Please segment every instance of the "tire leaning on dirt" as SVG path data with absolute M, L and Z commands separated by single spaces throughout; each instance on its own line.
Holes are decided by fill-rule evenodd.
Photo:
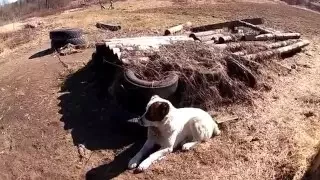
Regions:
M 129 69 L 124 71 L 124 74 L 122 86 L 122 92 L 120 96 L 120 101 L 125 102 L 125 106 L 127 106 L 128 110 L 131 111 L 140 113 L 144 111 L 147 103 L 150 99 L 152 95 L 158 95 L 161 97 L 169 100 L 174 97 L 178 87 L 178 82 L 179 78 L 178 74 L 174 72 L 170 72 L 166 78 L 160 81 L 149 81 L 143 80 L 138 78 L 133 71 Z
M 70 44 L 79 46 L 86 45 L 86 40 L 84 38 L 80 37 L 81 38 L 73 38 L 69 39 L 61 40 L 52 39 L 51 42 L 51 47 L 56 49 L 65 46 L 65 45 L 70 43 Z
M 50 34 L 50 39 L 61 40 L 71 39 L 76 38 L 80 38 L 83 34 L 83 30 L 76 28 L 65 28 L 61 29 L 57 29 L 52 31 L 50 31 L 49 36 Z

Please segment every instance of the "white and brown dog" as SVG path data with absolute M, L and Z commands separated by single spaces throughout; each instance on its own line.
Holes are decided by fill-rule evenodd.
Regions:
M 147 104 L 146 111 L 138 121 L 140 125 L 148 127 L 148 138 L 141 150 L 131 159 L 128 165 L 129 169 L 137 168 L 140 172 L 145 170 L 154 162 L 163 158 L 167 154 L 173 151 L 174 148 L 181 145 L 182 150 L 189 150 L 200 142 L 209 140 L 214 135 L 219 135 L 220 131 L 217 124 L 207 112 L 197 108 L 176 108 L 167 100 L 154 95 Z M 160 145 L 160 149 L 149 156 L 149 157 L 142 161 L 142 159 L 150 150 L 155 144 Z

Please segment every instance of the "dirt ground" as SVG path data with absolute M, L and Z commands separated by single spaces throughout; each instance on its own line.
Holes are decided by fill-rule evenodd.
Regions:
M 9 49 L 0 55 L 0 179 L 113 179 L 268 179 L 301 179 L 320 147 L 320 42 L 320 14 L 273 2 L 254 3 L 250 2 L 214 3 L 210 5 L 190 4 L 177 7 L 177 3 L 164 1 L 131 1 L 119 3 L 114 11 L 102 11 L 97 7 L 91 7 L 85 10 L 67 13 L 43 18 L 44 24 L 31 42 L 14 49 Z M 144 140 L 144 131 L 140 127 L 123 122 L 132 115 L 121 112 L 106 99 L 99 97 L 99 88 L 92 83 L 93 74 L 84 64 L 90 60 L 93 49 L 87 49 L 82 53 L 61 57 L 62 61 L 69 65 L 70 69 L 64 68 L 56 55 L 52 54 L 30 59 L 31 56 L 44 50 L 49 47 L 48 33 L 50 29 L 65 26 L 84 28 L 91 42 L 109 37 L 132 36 L 136 34 L 161 34 L 165 28 L 179 22 L 191 21 L 197 24 L 206 24 L 231 19 L 240 19 L 249 17 L 265 17 L 267 26 L 285 31 L 299 32 L 313 43 L 306 50 L 279 63 L 287 65 L 292 69 L 285 75 L 272 74 L 273 82 L 271 90 L 264 93 L 249 106 L 241 104 L 223 108 L 217 113 L 220 117 L 231 115 L 238 115 L 241 120 L 221 125 L 222 135 L 198 146 L 190 152 L 174 152 L 161 161 L 155 164 L 145 173 L 136 174 L 126 169 L 128 161 L 140 148 Z M 97 30 L 93 25 L 98 21 L 113 21 L 123 24 L 123 30 L 114 33 Z

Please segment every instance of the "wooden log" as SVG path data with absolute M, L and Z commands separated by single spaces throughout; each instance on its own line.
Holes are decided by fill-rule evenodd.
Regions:
M 285 41 L 283 41 L 272 43 L 264 46 L 269 49 L 273 49 L 285 46 L 287 46 L 294 43 L 298 42 L 298 40 L 289 40 Z
M 181 31 L 185 28 L 193 26 L 192 25 L 192 23 L 190 22 L 186 22 L 188 23 L 178 25 L 171 27 L 166 30 L 165 31 L 164 35 L 167 35 L 174 34 Z
M 251 54 L 243 56 L 244 59 L 253 61 L 254 60 L 263 59 L 261 58 L 266 59 L 279 55 L 283 55 L 287 54 L 294 53 L 304 47 L 310 44 L 311 43 L 307 40 L 305 40 L 283 47 L 277 48 L 279 49 L 263 51 L 255 54 Z
M 239 26 L 239 21 L 229 21 L 227 22 L 219 23 L 207 25 L 191 28 L 191 31 L 194 32 L 199 32 L 211 30 L 217 29 L 221 29 L 225 27 L 235 26 Z M 250 23 L 256 25 L 262 24 L 264 23 L 262 18 L 252 18 L 250 19 L 245 19 L 241 20 L 241 21 Z
M 229 35 L 230 36 L 222 36 L 218 38 L 218 42 L 216 43 L 221 44 L 229 42 L 235 41 L 235 38 L 234 37 Z
M 211 40 L 218 41 L 218 38 L 225 35 L 221 34 L 220 34 L 214 31 L 204 31 L 206 32 L 192 33 L 188 36 L 194 39 L 194 40 L 198 40 L 202 42 L 206 42 Z
M 243 56 L 249 53 L 247 52 L 249 51 L 243 50 L 245 51 L 241 51 L 232 53 L 234 55 L 239 56 Z
M 289 40 L 285 41 L 282 41 L 269 44 L 265 45 L 259 43 L 259 44 L 256 45 L 263 46 L 261 50 L 273 49 L 278 48 L 285 46 L 291 45 L 292 44 L 298 42 L 298 40 Z M 231 53 L 234 55 L 239 56 L 243 56 L 250 53 L 247 52 L 249 51 L 244 50 L 242 51 Z
M 240 20 L 239 23 L 241 26 L 247 27 L 265 34 L 268 33 L 273 33 L 273 31 L 268 30 L 253 24 L 248 22 L 246 22 L 242 20 Z
M 215 40 L 211 40 L 209 41 L 203 42 L 208 45 L 216 44 L 216 41 Z M 223 47 L 219 46 L 218 47 L 219 49 L 223 49 Z M 218 44 L 221 45 L 225 45 L 223 44 Z
M 225 36 L 222 34 L 216 34 L 212 35 L 211 41 L 212 39 L 216 44 L 219 40 L 219 38 Z
M 275 39 L 278 40 L 282 40 L 295 39 L 299 39 L 301 35 L 299 34 L 301 33 L 279 33 L 275 34 Z
M 260 41 L 277 40 L 282 40 L 295 39 L 299 39 L 301 35 L 298 33 L 278 33 L 276 34 L 263 34 L 252 37 L 251 35 L 245 35 L 245 37 L 244 39 L 248 41 Z
M 222 34 L 212 34 L 214 35 L 203 36 L 199 37 L 199 38 L 201 42 L 205 42 L 213 40 L 214 42 L 218 42 L 218 41 L 220 37 L 224 37 L 224 35 Z
M 291 53 L 293 53 L 302 48 L 309 45 L 311 43 L 307 40 L 305 40 L 298 42 L 284 47 L 278 48 L 277 51 L 280 55 Z
M 243 39 L 244 35 L 245 34 L 235 34 L 231 35 L 226 35 L 213 37 L 213 40 L 218 41 L 215 43 L 220 44 L 229 42 L 233 42 L 238 41 L 242 39 Z
M 191 37 L 195 36 L 196 37 L 207 36 L 215 34 L 217 34 L 217 32 L 215 31 L 205 31 L 201 32 L 191 33 L 189 37 Z
M 267 50 L 269 51 L 264 51 L 254 54 L 250 54 L 243 56 L 242 57 L 246 60 L 251 61 L 255 61 L 259 59 L 268 59 L 273 57 L 277 55 L 277 52 L 275 51 Z
M 96 22 L 96 27 L 101 29 L 113 31 L 117 31 L 121 29 L 121 26 L 119 25 L 111 24 L 107 24 L 98 22 L 97 24 Z

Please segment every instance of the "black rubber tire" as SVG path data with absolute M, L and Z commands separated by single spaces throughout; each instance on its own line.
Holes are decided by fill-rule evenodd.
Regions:
M 83 30 L 76 28 L 64 28 L 62 29 L 58 29 L 51 31 L 50 30 L 49 36 L 50 34 L 50 39 L 61 40 L 77 38 L 81 37 L 83 34 Z
M 124 76 L 122 85 L 122 92 L 120 96 L 123 100 L 121 101 L 125 103 L 129 111 L 136 112 L 140 113 L 144 111 L 147 103 L 153 95 L 158 95 L 163 98 L 171 100 L 177 90 L 179 77 L 177 73 L 171 72 L 164 80 L 158 81 L 146 81 L 138 78 L 133 71 L 129 69 L 124 71 Z
M 83 38 L 71 38 L 73 39 L 60 40 L 52 39 L 51 43 L 51 47 L 55 49 L 62 47 L 69 43 L 75 45 L 86 45 L 86 40 Z
M 157 89 L 161 89 L 161 91 L 171 91 L 171 89 L 177 86 L 177 84 L 179 77 L 175 72 L 170 73 L 164 80 L 160 81 L 149 81 L 143 80 L 138 78 L 132 70 L 129 69 L 125 71 L 125 77 L 127 81 L 128 82 L 133 85 L 138 87 L 139 88 Z

